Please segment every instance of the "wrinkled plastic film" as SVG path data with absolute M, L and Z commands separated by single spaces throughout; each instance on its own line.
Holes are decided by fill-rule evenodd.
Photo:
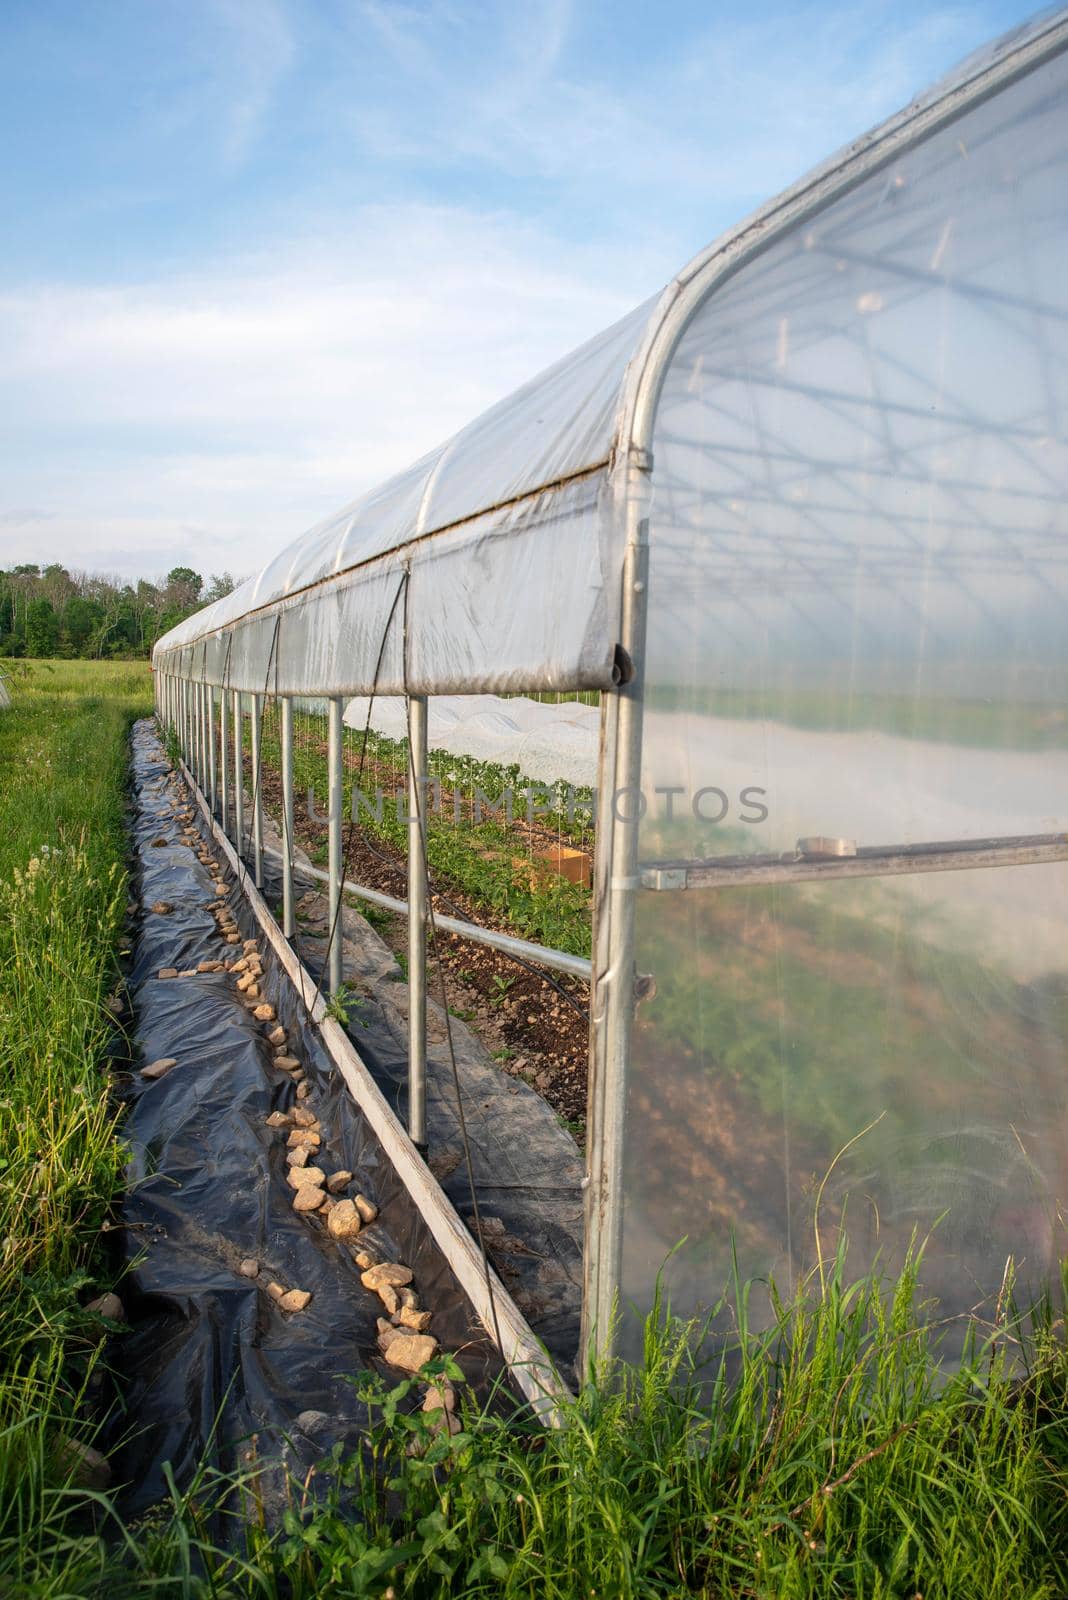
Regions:
M 655 446 L 640 859 L 791 859 L 806 837 L 856 849 L 1062 833 L 1068 826 L 1068 461 L 1063 421 L 1068 393 L 1067 71 L 1063 56 L 969 113 L 772 248 L 710 298 L 681 340 L 663 390 Z M 656 988 L 637 1007 L 627 1119 L 623 1301 L 647 1310 L 665 1255 L 685 1237 L 665 1276 L 678 1312 L 708 1310 L 726 1287 L 735 1249 L 743 1278 L 770 1274 L 787 1291 L 849 1239 L 848 1270 L 899 1267 L 912 1240 L 926 1242 L 921 1282 L 951 1315 L 995 1296 L 1011 1257 L 1023 1296 L 1055 1281 L 1068 1197 L 1068 866 L 1051 865 L 639 894 L 636 963 Z

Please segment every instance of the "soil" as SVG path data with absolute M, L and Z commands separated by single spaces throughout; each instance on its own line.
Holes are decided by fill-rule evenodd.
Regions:
M 428 966 L 429 992 L 441 1002 L 443 982 L 446 1007 L 470 1027 L 505 1072 L 524 1080 L 543 1096 L 581 1145 L 585 1134 L 587 1099 L 589 985 L 566 975 L 543 976 L 518 964 L 516 960 L 456 934 L 440 932 L 432 943 Z M 405 859 L 387 843 L 353 830 L 348 840 L 345 875 L 373 889 L 401 898 L 406 896 L 407 869 Z M 407 948 L 407 920 L 362 904 L 358 908 L 404 965 Z M 442 914 L 460 914 L 486 925 L 486 913 L 459 889 L 438 878 L 439 893 L 432 895 L 433 909 Z M 324 829 L 298 810 L 293 823 L 296 840 L 312 856 L 323 845 Z M 281 775 L 263 766 L 264 805 L 276 819 L 281 813 Z M 519 932 L 497 916 L 491 924 L 501 932 Z M 532 832 L 523 821 L 516 829 L 524 838 Z M 557 835 L 544 831 L 545 842 L 554 844 Z

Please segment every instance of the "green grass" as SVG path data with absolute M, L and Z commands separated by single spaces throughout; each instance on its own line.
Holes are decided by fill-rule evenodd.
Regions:
M 700 1330 L 674 1323 L 658 1309 L 647 1321 L 642 1365 L 592 1379 L 562 1410 L 559 1429 L 547 1431 L 505 1402 L 480 1410 L 461 1399 L 461 1431 L 450 1437 L 411 1406 L 413 1382 L 388 1387 L 367 1373 L 353 1379 L 371 1408 L 372 1425 L 358 1454 L 335 1447 L 310 1476 L 288 1481 L 288 1509 L 269 1524 L 260 1479 L 274 1464 L 254 1460 L 237 1480 L 204 1471 L 143 1525 L 105 1542 L 85 1535 L 76 1546 L 77 1592 L 121 1600 L 146 1593 L 218 1600 L 303 1600 L 371 1596 L 415 1600 L 682 1600 L 1062 1600 L 1068 1560 L 1068 1466 L 1063 1329 L 1044 1316 L 1021 1353 L 1019 1321 L 1005 1295 L 987 1335 L 949 1375 L 938 1370 L 924 1308 L 916 1303 L 914 1262 L 896 1283 L 844 1282 L 840 1259 L 823 1292 L 778 1304 L 774 1327 L 758 1336 L 745 1327 L 746 1288 L 734 1292 L 736 1332 L 711 1361 L 702 1360 Z M 444 1356 L 430 1366 L 459 1382 L 459 1370 Z
M 121 1179 L 123 1158 L 102 1066 L 103 1050 L 116 1025 L 105 1004 L 116 975 L 114 957 L 125 905 L 123 805 L 129 721 L 150 707 L 150 677 L 144 666 L 86 663 L 20 664 L 13 681 L 13 704 L 0 718 L 0 1231 L 0 1594 L 18 1570 L 32 1570 L 43 1538 L 50 1572 L 56 1567 L 50 1533 L 74 1459 L 63 1457 L 63 1436 L 88 1438 L 82 1399 L 96 1356 L 100 1326 L 78 1306 L 99 1263 L 100 1229 Z

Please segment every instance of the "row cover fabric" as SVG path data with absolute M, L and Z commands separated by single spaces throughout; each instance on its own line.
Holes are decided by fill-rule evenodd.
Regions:
M 1029 23 L 963 63 L 955 73 L 874 134 L 848 148 L 700 256 L 659 295 L 495 406 L 444 445 L 295 542 L 254 578 L 164 636 L 153 654 L 158 671 L 242 690 L 299 694 L 434 693 L 608 687 L 613 680 L 624 541 L 624 461 L 628 448 L 632 383 L 682 289 L 744 237 L 773 224 L 780 209 L 867 149 L 971 83 L 1014 49 L 1058 28 L 1063 16 Z M 401 609 L 397 587 L 409 573 Z

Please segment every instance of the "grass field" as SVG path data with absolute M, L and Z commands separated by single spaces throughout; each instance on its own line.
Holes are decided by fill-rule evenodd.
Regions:
M 114 983 L 126 895 L 122 823 L 126 725 L 147 704 L 147 675 L 138 668 L 51 664 L 15 681 L 16 707 L 0 714 L 0 1238 L 0 1596 L 40 1600 L 85 1596 L 297 1600 L 368 1596 L 438 1600 L 647 1600 L 739 1600 L 1060 1600 L 1068 1590 L 1068 1372 L 1062 1323 L 1049 1311 L 1024 1343 L 1007 1293 L 992 1311 L 992 1324 L 949 1375 L 942 1373 L 911 1265 L 895 1285 L 843 1282 L 841 1256 L 820 1293 L 811 1284 L 758 1336 L 745 1327 L 746 1287 L 732 1290 L 736 1330 L 719 1368 L 692 1370 L 695 1331 L 651 1318 L 643 1368 L 586 1382 L 556 1431 L 545 1435 L 528 1417 L 465 1411 L 463 1430 L 451 1437 L 403 1410 L 404 1394 L 353 1370 L 374 1408 L 375 1423 L 359 1456 L 328 1456 L 310 1482 L 294 1482 L 282 1523 L 266 1526 L 257 1477 L 269 1464 L 252 1460 L 240 1482 L 218 1480 L 208 1468 L 137 1528 L 124 1526 L 109 1495 L 79 1486 L 69 1438 L 85 1437 L 83 1393 L 98 1355 L 98 1325 L 80 1308 L 101 1282 L 100 1225 L 121 1181 L 121 1132 L 109 1107 L 101 1057 L 115 1024 L 105 1002 Z
M 121 1179 L 122 1161 L 101 1055 L 116 1026 L 105 1002 L 115 980 L 114 960 L 125 908 L 123 801 L 129 724 L 150 707 L 151 677 L 143 665 L 50 662 L 20 665 L 12 680 L 12 706 L 0 713 L 0 1236 L 0 1591 L 6 1594 L 17 1572 L 34 1568 L 38 1541 L 44 1540 L 46 1568 L 55 1563 L 50 1528 L 61 1504 L 53 1493 L 78 1463 L 68 1440 L 87 1437 L 78 1419 L 102 1329 L 78 1307 L 100 1262 L 100 1228 Z

